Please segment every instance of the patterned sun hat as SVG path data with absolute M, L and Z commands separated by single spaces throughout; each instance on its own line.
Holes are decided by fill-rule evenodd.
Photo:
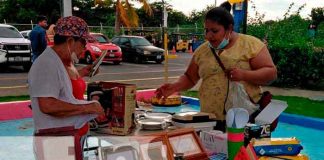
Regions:
M 87 40 L 91 40 L 94 39 L 90 36 L 88 26 L 86 22 L 82 19 L 78 17 L 74 16 L 67 16 L 69 17 L 65 17 L 61 18 L 58 20 L 54 29 L 55 34 L 57 34 L 63 36 L 67 36 L 78 37 L 83 38 Z

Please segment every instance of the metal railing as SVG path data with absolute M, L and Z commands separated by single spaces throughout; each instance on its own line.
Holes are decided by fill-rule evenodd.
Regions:
M 90 33 L 91 32 L 101 33 L 111 38 L 119 34 L 129 34 L 136 35 L 141 33 L 137 31 L 143 30 L 141 31 L 143 31 L 141 35 L 145 35 L 150 34 L 158 35 L 158 37 L 161 37 L 162 35 L 162 27 L 137 27 L 131 28 L 121 27 L 121 33 L 116 33 L 115 31 L 115 27 L 113 26 L 89 26 Z M 175 33 L 182 33 L 186 34 L 195 33 L 203 33 L 203 28 L 186 28 L 174 27 L 172 28 L 167 28 L 167 30 L 168 34 Z M 32 30 L 33 28 L 36 24 L 23 24 L 7 23 L 7 24 L 15 26 L 19 31 L 28 30 Z

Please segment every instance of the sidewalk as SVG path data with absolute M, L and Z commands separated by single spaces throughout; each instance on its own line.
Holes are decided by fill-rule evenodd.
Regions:
M 324 91 L 316 91 L 306 90 L 298 89 L 282 88 L 266 86 L 267 87 L 263 87 L 263 88 L 264 91 L 268 90 L 269 91 L 274 95 L 291 96 L 303 97 L 312 99 L 313 100 L 317 100 L 324 101 Z

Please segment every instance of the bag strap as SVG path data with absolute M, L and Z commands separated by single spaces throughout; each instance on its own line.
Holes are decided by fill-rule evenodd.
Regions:
M 226 69 L 220 58 L 216 53 L 214 48 L 210 47 L 211 50 L 216 60 L 224 72 L 226 76 L 226 73 L 227 75 Z M 226 111 L 225 106 L 226 105 L 229 93 L 229 80 L 227 77 L 227 91 L 225 99 L 224 104 L 223 114 L 226 115 Z
M 226 73 L 226 69 L 220 58 L 216 53 L 214 48 L 210 47 L 211 50 L 216 60 L 224 72 Z

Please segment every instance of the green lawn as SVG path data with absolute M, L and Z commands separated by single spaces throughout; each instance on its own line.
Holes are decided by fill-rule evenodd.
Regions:
M 289 113 L 301 115 L 312 117 L 324 118 L 324 101 L 317 101 L 311 100 L 307 98 L 298 97 L 286 96 L 274 96 L 274 99 L 282 100 L 287 102 L 288 104 L 288 108 L 284 112 Z M 29 100 L 29 96 L 27 95 L 23 95 L 25 96 L 14 96 L 0 97 L 0 102 L 5 102 L 21 100 Z M 186 92 L 182 92 L 181 94 L 185 96 L 194 97 L 198 98 L 198 92 L 196 91 L 190 91 Z
M 300 97 L 286 96 L 275 96 L 272 98 L 285 101 L 288 103 L 288 108 L 283 112 L 288 113 L 289 113 L 307 116 L 311 117 L 324 118 L 324 101 L 317 101 L 311 100 L 307 98 Z M 189 91 L 187 92 L 183 92 L 182 95 L 192 97 L 198 97 L 198 92 L 196 91 Z
M 29 100 L 30 99 L 29 95 L 23 95 L 21 96 L 10 96 L 0 97 L 0 102 L 5 102 L 16 101 Z

